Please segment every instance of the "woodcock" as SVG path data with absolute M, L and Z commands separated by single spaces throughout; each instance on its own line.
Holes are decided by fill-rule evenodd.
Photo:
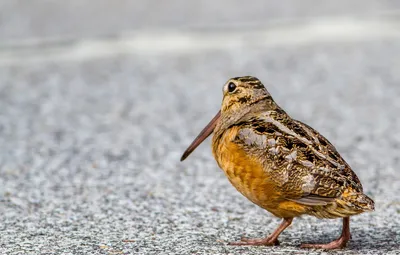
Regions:
M 330 142 L 315 130 L 302 122 L 293 119 L 283 110 L 278 106 L 262 83 L 255 77 L 247 76 L 230 79 L 223 87 L 223 99 L 221 109 L 208 125 L 203 130 L 183 154 L 181 162 L 204 140 L 213 132 L 212 145 L 213 154 L 220 168 L 222 168 L 232 185 L 249 200 L 283 220 L 279 227 L 268 237 L 260 239 L 244 239 L 230 244 L 235 245 L 279 245 L 278 237 L 291 223 L 293 218 L 305 214 L 312 215 L 321 218 L 343 218 L 343 227 L 341 235 L 337 240 L 327 244 L 303 244 L 302 247 L 307 248 L 335 249 L 345 247 L 350 238 L 349 217 L 364 212 L 374 210 L 374 201 L 363 193 L 362 185 L 356 175 Z

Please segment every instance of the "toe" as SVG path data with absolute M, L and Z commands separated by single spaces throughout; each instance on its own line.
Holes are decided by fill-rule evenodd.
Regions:
M 241 241 L 237 242 L 231 242 L 227 244 L 232 245 L 242 246 L 246 245 L 263 246 L 271 246 L 278 245 L 280 244 L 278 240 L 277 239 L 273 240 L 267 238 L 265 239 L 248 239 L 242 238 Z
M 346 242 L 344 242 L 340 240 L 337 240 L 327 244 L 302 244 L 301 247 L 302 248 L 322 249 L 329 250 L 336 249 L 340 249 L 346 247 Z
M 304 248 L 316 248 L 314 249 L 322 248 L 322 245 L 320 244 L 301 244 L 301 246 L 299 247 Z

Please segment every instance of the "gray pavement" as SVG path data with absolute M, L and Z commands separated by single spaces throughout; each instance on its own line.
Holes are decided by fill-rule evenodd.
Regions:
M 0 1 L 0 254 L 400 254 L 400 182 L 398 166 L 400 161 L 400 100 L 400 54 L 399 1 L 338 1 L 331 5 L 316 4 L 317 1 L 257 2 L 250 8 L 239 1 L 222 1 L 209 6 L 203 0 L 196 5 L 176 0 L 167 5 L 159 1 L 120 1 L 118 5 L 103 0 L 93 6 L 93 1 L 45 2 Z M 306 122 L 324 134 L 338 149 L 361 179 L 366 193 L 376 201 L 376 212 L 355 216 L 351 219 L 352 239 L 347 249 L 333 252 L 313 251 L 298 249 L 301 242 L 329 242 L 340 234 L 341 220 L 320 220 L 306 216 L 294 220 L 293 225 L 280 236 L 281 245 L 277 247 L 232 247 L 225 244 L 242 236 L 262 237 L 270 233 L 280 222 L 272 215 L 249 202 L 232 187 L 212 158 L 209 139 L 184 163 L 178 162 L 182 152 L 218 109 L 221 99 L 221 88 L 228 77 L 254 74 L 265 83 L 275 99 L 291 116 Z
M 134 1 L 130 0 L 111 1 L 107 0 L 76 0 L 62 1 L 46 0 L 20 1 L 0 0 L 0 40 L 18 40 L 41 37 L 60 37 L 79 38 L 91 36 L 118 35 L 121 31 L 156 28 L 205 28 L 241 26 L 248 24 L 271 22 L 277 22 L 301 18 L 348 15 L 357 16 L 378 16 L 382 13 L 389 13 L 400 9 L 400 2 L 395 0 L 354 0 L 350 1 L 340 0 L 325 2 L 317 0 L 287 0 L 283 3 L 279 0 L 264 1 L 260 0 L 253 0 L 251 5 L 243 1 L 237 0 L 220 0 L 216 2 L 212 0 L 189 1 L 183 0 L 138 0 Z

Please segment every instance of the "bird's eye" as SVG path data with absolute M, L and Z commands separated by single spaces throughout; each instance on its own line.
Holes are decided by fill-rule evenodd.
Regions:
M 232 93 L 233 92 L 235 91 L 236 87 L 236 85 L 235 84 L 231 82 L 231 83 L 228 84 L 228 92 Z

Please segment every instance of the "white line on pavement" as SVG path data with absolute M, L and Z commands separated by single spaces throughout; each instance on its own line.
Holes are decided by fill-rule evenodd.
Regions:
M 42 39 L 4 43 L 0 45 L 0 65 L 22 65 L 28 63 L 33 63 L 55 61 L 83 61 L 92 59 L 131 54 L 151 55 L 168 54 L 197 53 L 208 50 L 220 50 L 261 47 L 294 47 L 313 44 L 324 43 L 360 42 L 364 41 L 400 38 L 400 21 L 393 19 L 362 19 L 340 18 L 323 19 L 319 18 L 295 23 L 266 26 L 262 28 L 246 29 L 213 30 L 203 31 L 148 31 L 131 33 L 112 38 L 83 39 L 69 42 L 64 39 Z

